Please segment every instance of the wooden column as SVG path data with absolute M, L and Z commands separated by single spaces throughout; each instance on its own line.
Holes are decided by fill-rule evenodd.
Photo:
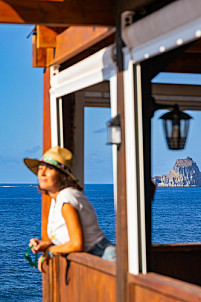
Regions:
M 50 86 L 50 70 L 48 67 L 44 72 L 44 85 L 43 90 L 44 88 L 43 97 L 43 153 L 48 150 L 51 146 L 51 134 L 50 113 L 50 96 L 49 92 Z M 49 196 L 43 194 L 42 199 L 42 203 L 41 224 L 41 238 L 44 240 L 48 240 L 47 232 L 47 228 L 48 216 L 50 204 L 50 200 Z M 49 277 L 48 273 L 42 275 L 43 281 L 43 302 L 48 302 L 50 301 L 49 296 L 50 291 L 49 288 Z M 45 270 L 48 271 L 48 267 L 46 267 Z
M 121 141 L 122 139 L 121 145 L 117 153 L 117 205 L 116 228 L 116 238 L 117 254 L 116 295 L 116 302 L 127 302 L 127 284 L 128 262 L 128 251 L 127 228 L 127 219 L 126 186 L 126 170 L 125 147 L 125 132 L 124 109 L 124 94 L 123 71 L 123 58 L 121 49 L 122 47 L 122 42 L 120 36 L 120 31 L 117 30 L 117 70 L 117 113 L 120 113 L 121 132 L 122 134 Z
M 44 84 L 43 105 L 43 153 L 47 151 L 51 146 L 51 133 L 50 114 L 50 97 L 49 93 L 50 85 L 50 70 L 51 69 L 47 68 L 44 73 Z M 42 233 L 41 235 L 43 240 L 47 240 L 48 239 L 47 232 L 47 225 L 50 202 L 50 198 L 48 196 L 44 195 L 43 194 L 42 201 Z

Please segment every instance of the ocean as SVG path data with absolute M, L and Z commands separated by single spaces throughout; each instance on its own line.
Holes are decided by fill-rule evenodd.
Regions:
M 31 267 L 25 258 L 24 254 L 28 248 L 29 240 L 32 237 L 40 237 L 41 206 L 40 205 L 41 197 L 35 186 L 17 184 L 15 185 L 4 184 L 0 186 L 0 205 L 1 229 L 0 252 L 0 302 L 14 302 L 18 301 L 35 302 L 42 302 L 42 296 L 41 274 L 38 270 Z M 201 188 L 157 188 L 152 205 L 152 243 L 170 243 L 197 242 L 201 242 Z M 96 211 L 100 226 L 110 240 L 115 243 L 115 218 L 113 200 L 113 185 L 86 185 L 85 189 L 85 193 L 92 203 Z

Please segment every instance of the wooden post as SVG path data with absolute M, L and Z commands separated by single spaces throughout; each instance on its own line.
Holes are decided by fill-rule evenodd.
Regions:
M 117 113 L 120 113 L 121 132 L 122 134 L 121 141 L 122 139 L 121 145 L 117 153 L 117 206 L 116 229 L 116 235 L 117 257 L 117 261 L 116 265 L 117 269 L 116 276 L 116 302 L 127 302 L 127 284 L 128 262 L 128 251 L 127 228 L 127 217 L 126 194 L 126 170 L 125 147 L 125 132 L 124 109 L 124 100 L 123 65 L 123 58 L 121 49 L 122 47 L 122 42 L 120 36 L 120 32 L 121 31 L 117 30 L 117 69 Z
M 43 153 L 47 151 L 51 146 L 51 133 L 50 112 L 50 97 L 49 93 L 50 85 L 50 72 L 49 68 L 47 68 L 44 73 L 44 87 L 43 98 L 44 96 L 43 103 Z M 41 235 L 43 240 L 47 240 L 48 239 L 47 232 L 47 225 L 48 217 L 50 202 L 50 198 L 47 196 L 43 195 L 42 200 L 42 233 Z
M 50 97 L 49 93 L 50 85 L 50 70 L 48 67 L 44 72 L 43 103 L 43 153 L 48 150 L 51 146 L 51 134 L 50 115 Z M 48 216 L 50 204 L 50 200 L 49 196 L 43 194 L 42 199 L 42 203 L 41 224 L 41 238 L 44 240 L 48 240 L 47 232 L 47 228 Z M 49 296 L 49 282 L 48 273 L 42 275 L 43 281 L 43 300 L 44 302 L 48 302 L 50 301 Z M 48 266 L 44 269 L 48 270 Z

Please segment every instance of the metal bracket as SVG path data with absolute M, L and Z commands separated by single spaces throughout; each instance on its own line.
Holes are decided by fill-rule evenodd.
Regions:
M 59 71 L 60 65 L 53 65 L 52 67 L 51 65 L 50 72 L 50 76 L 51 78 L 59 73 Z
M 127 27 L 133 23 L 133 17 L 135 14 L 135 12 L 133 11 L 126 11 L 122 13 L 121 16 L 121 30 L 122 30 L 126 27 Z

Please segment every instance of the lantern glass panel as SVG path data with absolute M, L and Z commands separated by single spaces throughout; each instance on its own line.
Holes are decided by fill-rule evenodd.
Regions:
M 117 144 L 117 145 L 121 143 L 121 130 L 119 126 L 111 126 L 113 127 L 108 127 L 108 144 Z
M 175 123 L 171 120 L 163 120 L 164 125 L 164 129 L 168 146 L 169 149 L 177 150 L 179 149 L 183 149 L 185 145 L 186 139 L 188 132 L 189 120 L 179 120 L 176 122 Z

